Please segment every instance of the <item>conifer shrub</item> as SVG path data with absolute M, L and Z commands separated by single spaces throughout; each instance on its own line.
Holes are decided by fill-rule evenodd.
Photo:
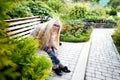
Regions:
M 38 46 L 38 42 L 33 39 L 34 38 L 29 38 L 21 40 L 22 41 L 17 41 L 12 39 L 6 38 L 8 39 L 0 39 L 0 45 L 3 45 L 1 46 L 0 47 L 0 80 L 28 80 L 32 79 L 30 80 L 46 80 L 48 79 L 50 74 L 51 74 L 51 70 L 52 64 L 50 57 L 49 59 L 48 56 L 43 56 L 45 55 L 38 56 L 37 51 Z
M 8 24 L 7 24 L 3 21 L 7 15 L 6 13 L 8 12 L 6 12 L 9 8 L 10 10 L 13 6 L 14 5 L 10 5 L 16 0 L 8 0 L 10 1 L 6 0 L 2 0 L 2 2 L 0 2 L 0 12 L 1 10 L 0 15 L 0 80 L 15 80 L 17 76 L 18 77 L 20 74 L 17 72 L 16 71 L 17 68 L 19 66 L 11 60 L 10 57 L 12 54 L 11 49 L 15 47 L 13 46 L 15 45 L 11 44 L 10 43 L 12 40 L 7 37 L 7 35 L 5 31 L 6 27 L 7 29 Z
M 51 73 L 52 62 L 51 61 L 47 56 L 38 56 L 37 51 L 38 45 L 38 41 L 36 41 L 32 38 L 26 38 L 28 39 L 24 39 L 18 42 L 18 41 L 14 43 L 16 43 L 16 47 L 12 50 L 13 55 L 11 57 L 12 61 L 16 63 L 18 66 L 17 70 L 20 74 L 20 76 L 16 79 L 19 80 L 42 80 L 42 79 L 44 80 L 48 79 L 48 78 Z
M 18 77 L 20 74 L 21 73 L 17 72 L 16 71 L 18 67 L 19 66 L 15 63 L 13 63 L 15 62 L 11 60 L 10 57 L 11 55 L 12 57 L 12 53 L 11 50 L 14 49 L 15 45 L 14 44 L 10 44 L 12 40 L 8 38 L 5 38 L 5 34 L 6 35 L 3 30 L 0 29 L 0 80 L 15 80 L 17 76 Z

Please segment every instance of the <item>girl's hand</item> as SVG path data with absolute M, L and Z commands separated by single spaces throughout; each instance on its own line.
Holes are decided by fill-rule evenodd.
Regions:
M 50 49 L 49 47 L 47 51 L 48 52 L 52 51 L 51 47 Z
M 58 50 L 55 50 L 55 56 L 56 56 L 60 55 L 58 54 Z

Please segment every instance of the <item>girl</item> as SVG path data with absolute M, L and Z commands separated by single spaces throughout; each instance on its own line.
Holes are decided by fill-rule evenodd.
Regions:
M 33 32 L 33 36 L 34 38 L 39 40 L 40 45 L 39 48 L 42 49 L 48 53 L 48 54 L 51 58 L 54 65 L 52 69 L 57 75 L 62 76 L 62 71 L 67 73 L 71 72 L 70 71 L 67 66 L 64 66 L 60 61 L 57 56 L 58 56 L 58 52 L 59 42 L 60 32 L 62 27 L 61 23 L 59 19 L 52 19 L 49 21 L 41 24 L 37 27 L 35 29 Z

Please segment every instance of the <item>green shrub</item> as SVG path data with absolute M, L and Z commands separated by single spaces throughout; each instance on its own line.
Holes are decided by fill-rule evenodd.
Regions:
M 110 0 L 109 5 L 110 3 L 110 7 L 111 5 L 114 9 L 118 8 L 116 7 L 120 5 L 120 1 L 118 0 Z
M 71 9 L 70 5 L 64 4 L 60 10 L 60 12 L 58 13 L 61 20 L 63 24 L 71 20 L 71 16 L 69 14 Z
M 52 17 L 54 13 L 55 12 L 44 3 L 45 2 L 39 1 L 35 1 L 29 0 L 31 1 L 22 1 L 19 3 L 15 3 L 15 5 L 13 9 L 12 10 L 8 10 L 7 14 L 8 14 L 9 17 L 5 18 L 8 19 L 12 19 L 10 18 L 14 19 L 12 18 L 18 18 L 32 16 L 40 16 L 44 21 L 44 17 L 47 16 L 48 16 Z
M 76 20 L 83 18 L 81 17 L 85 18 L 83 17 L 87 14 L 88 10 L 88 5 L 90 4 L 86 3 L 66 3 L 68 4 L 64 4 L 59 14 L 60 14 L 61 21 L 64 23 L 62 24 L 64 24 L 71 20 L 75 20 L 78 19 Z M 74 7 L 77 6 L 77 9 Z M 81 9 L 78 8 L 79 6 L 80 8 Z M 74 11 L 74 9 L 75 9 L 75 10 Z M 75 13 L 75 11 L 76 11 L 76 12 Z
M 33 16 L 33 15 L 30 8 L 21 3 L 15 3 L 14 9 L 13 7 L 12 10 L 8 10 L 7 15 L 10 16 L 6 19 L 10 19 L 19 18 L 26 17 Z
M 42 55 L 36 60 L 37 61 L 33 64 L 36 64 L 34 68 L 34 73 L 35 71 L 34 77 L 35 75 L 34 80 L 38 79 L 43 80 L 47 80 L 49 77 L 51 73 L 51 68 L 52 66 L 51 59 L 48 58 L 48 56 Z
M 6 32 L 5 31 L 6 27 L 7 29 L 8 24 L 4 23 L 6 22 L 0 21 L 0 27 L 1 25 L 0 32 L 0 80 L 9 80 L 7 79 L 11 80 L 15 80 L 17 76 L 18 77 L 20 75 L 18 71 L 17 73 L 16 71 L 18 67 L 19 66 L 15 63 L 13 63 L 15 62 L 11 60 L 10 57 L 11 55 L 12 57 L 12 53 L 13 54 L 11 50 L 12 50 L 16 47 L 15 44 L 11 44 L 11 42 L 15 41 L 14 40 L 9 38 Z
M 74 9 L 71 9 L 70 13 L 69 13 L 71 18 L 76 19 L 80 18 L 84 18 L 86 16 L 87 12 L 87 8 L 84 6 L 79 6 L 77 5 L 72 8 Z
M 116 10 L 117 8 L 117 12 L 118 10 L 120 13 L 120 6 L 117 6 Z
M 100 18 L 96 16 L 87 16 L 87 17 L 83 19 L 83 21 L 88 22 L 101 23 L 110 23 L 117 24 L 117 21 L 113 19 L 109 18 L 111 19 L 107 18 Z
M 90 10 L 89 9 L 89 13 L 87 14 L 92 14 L 94 16 L 101 16 L 105 14 L 106 14 L 107 9 L 106 11 L 105 7 L 101 7 L 99 6 L 97 7 Z
M 11 41 L 13 41 L 6 36 L 8 36 L 5 31 L 6 27 L 7 29 L 8 24 L 7 24 L 3 21 L 7 16 L 7 10 L 9 10 L 15 5 L 10 5 L 13 3 L 14 3 L 15 0 L 9 0 L 11 1 L 6 0 L 2 0 L 2 2 L 0 2 L 0 12 L 1 10 L 0 15 L 0 80 L 15 80 L 17 76 L 18 78 L 19 74 L 20 73 L 16 72 L 16 70 L 18 66 L 18 65 L 11 60 L 10 57 L 12 54 L 11 49 L 15 48 L 14 47 L 14 44 L 10 44 Z
M 28 2 L 27 6 L 31 9 L 31 13 L 32 12 L 34 16 L 39 16 L 44 19 L 45 16 L 49 16 L 52 17 L 54 12 L 51 8 L 50 8 L 44 3 L 40 1 L 36 1 L 36 2 L 31 1 L 29 2 Z
M 118 24 L 118 28 L 116 29 L 114 34 L 113 35 L 113 39 L 115 44 L 117 48 L 119 53 L 120 53 L 120 24 Z
M 47 3 L 47 4 L 51 9 L 52 7 L 52 11 L 53 10 L 56 12 L 60 12 L 61 8 L 65 5 L 59 0 L 49 0 Z
M 7 38 L 4 38 L 4 36 L 2 34 L 5 33 L 0 30 L 1 35 L 0 38 L 0 45 L 3 45 L 1 46 L 0 47 L 0 80 L 31 80 L 29 79 L 34 80 L 47 80 L 50 74 L 51 74 L 51 70 L 52 64 L 51 59 L 48 58 L 48 56 L 40 56 L 40 58 L 37 54 L 38 42 L 36 41 L 32 38 L 30 38 L 24 39 L 20 41 Z
M 120 18 L 117 16 L 113 16 L 114 20 L 118 22 L 119 24 Z
M 117 14 L 117 10 L 113 9 L 111 9 L 109 13 L 111 15 L 116 16 Z
M 16 0 L 9 0 L 11 1 L 5 0 L 1 0 L 0 3 L 0 21 L 3 20 L 7 17 L 8 17 L 6 13 L 7 13 L 7 10 L 11 10 L 14 5 L 13 3 L 16 1 L 17 2 Z M 11 6 L 11 4 L 12 4 L 12 5 Z M 2 25 L 2 27 L 3 27 L 3 26 Z
M 59 14 L 61 20 L 63 24 L 66 24 L 70 19 L 69 14 L 65 13 L 63 14 Z
M 17 76 L 18 77 L 20 75 L 18 71 L 17 73 L 16 71 L 18 67 L 19 66 L 15 63 L 13 63 L 15 62 L 10 59 L 10 55 L 11 57 L 13 53 L 12 54 L 11 50 L 14 49 L 15 45 L 14 44 L 10 44 L 10 43 L 12 40 L 11 39 L 2 37 L 1 33 L 2 31 L 0 28 L 0 46 L 1 44 L 0 49 L 0 80 L 9 80 L 7 79 L 11 80 L 15 80 Z
M 85 16 L 87 17 L 83 19 L 83 21 L 88 22 L 98 22 L 98 17 L 96 16 Z
M 28 39 L 24 39 L 18 42 L 19 41 L 14 42 L 16 43 L 16 46 L 13 50 L 12 48 L 12 53 L 13 53 L 11 57 L 12 61 L 16 63 L 18 66 L 17 70 L 20 74 L 20 76 L 16 79 L 19 80 L 30 80 L 28 79 L 35 80 L 43 80 L 41 79 L 45 80 L 48 79 L 49 76 L 51 72 L 52 63 L 50 59 L 47 59 L 49 58 L 44 56 L 36 57 L 38 56 L 37 51 L 38 46 L 38 42 L 36 41 L 32 38 L 26 38 Z

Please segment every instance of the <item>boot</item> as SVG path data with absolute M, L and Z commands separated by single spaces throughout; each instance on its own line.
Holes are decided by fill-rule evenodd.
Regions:
M 59 65 L 59 69 L 63 71 L 63 72 L 70 73 L 71 72 L 68 68 L 67 66 L 64 66 L 62 69 Z
M 62 71 L 58 68 L 54 69 L 52 69 L 58 76 L 62 76 Z

